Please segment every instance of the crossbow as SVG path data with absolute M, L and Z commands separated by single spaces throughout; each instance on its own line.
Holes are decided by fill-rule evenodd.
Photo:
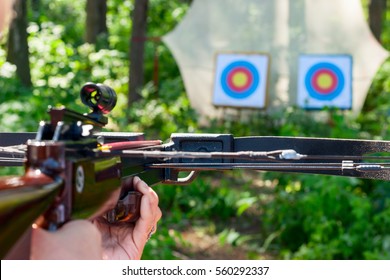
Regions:
M 93 110 L 87 114 L 81 114 L 63 107 L 49 109 L 50 121 L 41 121 L 37 133 L 0 133 L 0 166 L 25 166 L 24 176 L 0 177 L 0 258 L 28 258 L 28 250 L 20 250 L 29 240 L 29 230 L 33 223 L 50 230 L 56 229 L 71 219 L 82 218 L 104 217 L 108 223 L 133 223 L 139 218 L 140 194 L 133 189 L 132 178 L 138 176 L 151 186 L 158 183 L 173 184 L 189 184 L 202 170 L 226 170 L 239 169 L 333 175 L 390 181 L 390 141 L 288 137 L 259 136 L 235 137 L 230 134 L 208 134 L 174 133 L 167 142 L 156 140 L 146 140 L 143 133 L 124 133 L 102 132 L 102 128 L 109 122 L 106 116 L 116 105 L 116 93 L 108 85 L 88 83 L 80 90 L 80 96 L 83 103 Z

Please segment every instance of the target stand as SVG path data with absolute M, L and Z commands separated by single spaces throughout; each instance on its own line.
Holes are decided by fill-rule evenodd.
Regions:
M 215 72 L 213 91 L 213 104 L 216 106 L 227 107 L 250 108 L 264 108 L 266 105 L 266 96 L 269 65 L 269 56 L 265 54 L 253 53 L 220 53 L 216 55 Z
M 321 109 L 325 107 L 329 107 L 343 109 L 352 109 L 352 57 L 349 55 L 303 55 L 299 58 L 298 81 L 298 104 L 301 108 L 310 109 Z

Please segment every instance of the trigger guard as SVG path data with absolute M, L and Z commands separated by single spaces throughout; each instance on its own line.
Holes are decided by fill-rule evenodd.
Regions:
M 142 194 L 136 191 L 129 191 L 123 199 L 119 199 L 117 204 L 115 208 L 107 212 L 106 218 L 109 223 L 113 223 L 122 222 L 131 223 L 135 222 L 139 219 L 140 215 L 140 209 Z

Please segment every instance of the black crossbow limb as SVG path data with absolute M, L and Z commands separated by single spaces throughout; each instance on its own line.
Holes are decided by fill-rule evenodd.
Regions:
M 24 164 L 26 173 L 22 176 L 5 177 L 0 179 L 0 258 L 28 258 L 28 250 L 21 250 L 23 241 L 28 239 L 29 229 L 33 223 L 53 231 L 71 219 L 104 216 L 108 223 L 135 222 L 139 215 L 140 194 L 133 190 L 132 177 L 138 176 L 151 186 L 158 183 L 177 184 L 189 184 L 201 170 L 221 170 L 244 169 L 267 171 L 292 172 L 344 176 L 390 181 L 390 141 L 379 141 L 340 139 L 253 136 L 249 137 L 235 137 L 230 134 L 198 134 L 174 133 L 166 144 L 159 140 L 146 140 L 143 133 L 109 133 L 100 131 L 107 123 L 107 119 L 104 115 L 111 111 L 116 103 L 116 93 L 105 85 L 88 83 L 81 89 L 81 100 L 92 109 L 91 113 L 83 115 L 64 108 L 49 108 L 50 122 L 41 122 L 37 133 L 0 133 L 0 166 L 15 166 Z M 186 176 L 180 177 L 182 171 L 186 171 Z

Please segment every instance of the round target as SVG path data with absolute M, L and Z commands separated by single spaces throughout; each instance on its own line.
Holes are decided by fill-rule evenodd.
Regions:
M 236 61 L 229 64 L 223 71 L 221 77 L 221 84 L 222 88 L 226 94 L 233 98 L 237 99 L 241 99 L 246 98 L 253 94 L 259 86 L 260 80 L 258 71 L 254 65 L 246 61 Z
M 311 97 L 320 100 L 332 100 L 341 94 L 345 84 L 344 76 L 341 70 L 336 65 L 329 63 L 318 63 L 309 68 L 305 78 L 305 85 L 308 92 Z

